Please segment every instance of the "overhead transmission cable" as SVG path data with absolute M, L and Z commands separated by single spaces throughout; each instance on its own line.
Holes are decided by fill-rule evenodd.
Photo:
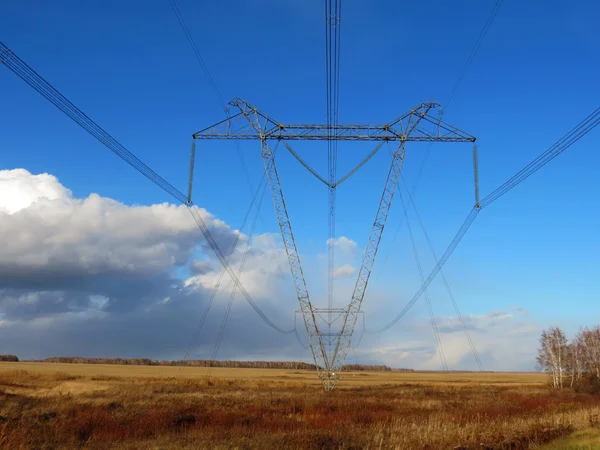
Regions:
M 354 349 L 358 348 L 363 337 L 364 337 L 366 330 L 366 322 L 364 312 L 361 311 L 363 319 L 362 330 L 362 332 L 354 345 Z
M 227 105 L 216 84 L 189 29 L 177 4 L 176 0 L 169 0 L 170 5 L 184 33 L 187 40 L 211 87 L 218 99 L 226 115 L 227 119 L 231 119 L 230 109 Z M 240 143 L 236 140 L 234 142 L 250 192 L 254 191 L 248 168 Z M 258 217 L 262 225 L 265 226 L 261 216 Z
M 461 84 L 481 45 L 492 25 L 504 0 L 497 0 L 484 25 L 461 71 L 454 84 L 445 104 L 443 106 L 445 109 L 449 105 Z
M 402 319 L 408 311 L 420 297 L 431 282 L 435 278 L 458 245 L 482 209 L 490 205 L 524 181 L 579 140 L 593 129 L 600 124 L 600 106 L 564 136 L 513 176 L 481 200 L 480 206 L 472 209 L 445 251 L 442 255 L 425 281 L 409 302 L 394 319 L 374 333 L 380 333 L 389 329 Z
M 381 148 L 384 142 L 385 141 L 381 141 L 368 155 L 345 175 L 337 180 L 333 186 L 333 187 L 337 187 L 352 176 L 368 162 Z M 327 186 L 331 187 L 328 181 L 323 177 L 304 160 L 286 141 L 282 141 L 284 145 L 291 155 L 314 176 L 320 181 Z
M 459 88 L 467 72 L 475 58 L 483 41 L 488 33 L 494 21 L 503 2 L 503 0 L 497 0 L 492 10 L 488 16 L 468 57 L 452 88 L 446 101 L 442 106 L 441 114 L 445 113 Z M 417 172 L 417 176 L 413 185 L 412 194 L 414 195 L 423 172 L 426 163 L 429 158 L 432 144 L 429 144 L 425 150 L 421 164 Z
M 191 341 L 183 359 L 183 363 L 177 375 L 177 380 L 181 376 L 187 360 L 196 344 L 209 312 L 219 290 L 226 271 L 222 268 L 217 278 L 217 280 L 202 314 L 201 318 L 195 330 Z M 246 212 L 241 225 L 238 229 L 240 231 L 244 229 L 248 219 L 260 192 L 263 182 L 266 189 L 266 173 L 263 172 L 261 179 L 256 189 L 256 191 Z M 237 245 L 241 237 L 241 233 L 238 233 L 235 238 L 230 248 L 227 258 L 228 264 L 237 248 Z M 252 236 L 248 236 L 248 246 Z M 238 279 L 240 274 L 238 270 Z M 264 195 L 264 187 L 263 189 L 263 197 Z
M 213 352 L 211 356 L 211 362 L 207 372 L 206 378 L 209 379 L 212 371 L 213 362 L 216 360 L 222 340 L 227 322 L 232 308 L 233 301 L 237 292 L 237 288 L 234 284 L 232 288 L 224 316 L 222 320 Z M 254 235 L 256 226 L 257 220 L 260 215 L 260 211 L 262 206 L 266 190 L 268 183 L 265 183 L 262 189 L 262 193 L 256 209 L 256 213 L 248 236 L 246 246 L 240 262 L 237 275 L 240 277 L 244 269 L 251 245 L 251 241 Z M 277 146 L 274 151 L 274 154 L 277 150 Z M 297 330 L 294 331 L 297 335 Z
M 0 41 L 0 62 L 2 63 L 65 114 L 131 166 L 178 201 L 187 206 L 188 210 L 196 222 L 207 242 L 235 284 L 255 311 L 267 325 L 281 333 L 293 333 L 293 330 L 285 330 L 279 327 L 268 318 L 256 304 L 250 295 L 241 284 L 207 226 L 194 204 L 188 201 L 187 196 L 155 172 L 110 135 L 79 109 Z
M 340 30 L 342 0 L 325 0 L 325 12 L 326 80 L 326 114 L 328 130 L 328 188 L 329 210 L 328 219 L 329 237 L 327 242 L 328 246 L 328 306 L 329 310 L 328 317 L 328 326 L 331 333 L 333 299 L 333 280 L 335 249 L 335 241 L 336 191 L 337 165 L 337 141 L 331 138 L 338 123 L 339 103 L 339 70 L 341 39 Z
M 464 320 L 463 316 L 460 311 L 448 281 L 444 273 L 443 269 L 440 268 L 440 274 L 447 292 L 464 332 L 472 353 L 480 372 L 484 371 L 483 365 L 480 358 Z M 410 191 L 403 174 L 401 174 L 401 179 L 409 199 L 427 243 L 433 256 L 434 260 L 438 259 L 437 255 L 425 227 L 413 197 Z
M 504 0 L 497 0 L 492 10 L 488 16 L 469 55 L 450 92 L 445 104 L 442 105 L 442 112 L 446 112 L 450 103 L 454 97 L 475 57 L 481 45 L 493 23 Z M 412 188 L 412 195 L 415 194 L 426 164 L 430 155 L 432 144 L 431 142 L 426 148 L 414 182 Z M 396 228 L 390 245 L 393 245 L 396 240 L 402 225 L 402 220 L 400 220 Z M 384 259 L 384 267 L 391 254 L 390 250 Z
M 191 205 L 188 209 L 195 220 L 213 251 L 237 287 L 244 296 L 246 300 L 254 310 L 262 319 L 266 323 L 272 328 L 277 331 L 284 334 L 290 334 L 294 332 L 294 330 L 284 330 L 272 322 L 262 311 L 256 304 L 250 295 L 243 286 L 227 262 L 221 250 L 204 222 L 198 212 L 197 208 L 192 208 Z
M 297 330 L 297 313 L 299 312 L 295 312 L 294 317 L 294 325 L 295 335 L 297 340 L 302 347 L 306 350 L 310 349 L 309 348 L 309 346 L 305 345 L 302 341 Z
M 225 110 L 227 110 L 225 103 L 216 84 L 213 79 L 203 58 L 184 20 L 180 10 L 175 0 L 169 0 L 170 5 L 195 55 L 195 56 L 204 72 L 207 79 L 216 96 L 219 98 Z
M 440 335 L 428 290 L 425 288 L 424 293 L 432 327 L 433 334 L 437 344 L 442 369 L 447 375 L 448 367 Z M 423 271 L 414 235 L 411 227 L 405 202 L 401 189 L 398 189 L 398 193 L 400 197 L 403 208 L 404 215 L 412 246 L 413 252 L 421 283 L 424 283 L 424 278 Z

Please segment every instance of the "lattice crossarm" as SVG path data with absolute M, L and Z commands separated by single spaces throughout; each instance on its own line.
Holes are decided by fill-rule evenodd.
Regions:
M 217 140 L 228 139 L 251 140 L 341 140 L 364 141 L 434 142 L 475 142 L 474 137 L 444 122 L 438 117 L 431 116 L 430 111 L 439 106 L 436 102 L 424 103 L 386 124 L 283 124 L 273 119 L 244 100 L 237 98 L 232 100 L 229 104 L 237 107 L 240 112 L 227 119 L 193 134 L 193 139 L 213 139 Z M 423 125 L 432 125 L 434 130 L 429 132 Z M 238 126 L 243 119 L 247 119 L 243 126 Z

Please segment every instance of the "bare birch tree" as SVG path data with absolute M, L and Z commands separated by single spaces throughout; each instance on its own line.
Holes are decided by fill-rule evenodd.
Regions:
M 554 388 L 562 388 L 568 360 L 567 339 L 563 331 L 558 327 L 552 327 L 547 330 L 543 330 L 539 340 L 540 346 L 538 349 L 538 355 L 536 359 L 541 369 L 552 375 L 552 384 Z
M 587 353 L 585 341 L 585 330 L 581 329 L 577 334 L 570 344 L 570 353 L 571 379 L 571 387 L 573 387 L 577 384 L 580 383 L 583 377 L 584 373 L 587 373 L 586 355 Z
M 591 329 L 585 328 L 580 331 L 574 340 L 579 344 L 582 360 L 582 367 L 584 372 L 591 374 L 597 378 L 600 378 L 600 326 L 597 326 Z

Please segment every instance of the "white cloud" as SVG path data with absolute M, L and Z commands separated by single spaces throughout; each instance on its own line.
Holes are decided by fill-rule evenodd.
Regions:
M 26 275 L 29 281 L 42 273 L 54 277 L 80 275 L 90 276 L 119 271 L 134 273 L 156 273 L 174 265 L 181 265 L 186 262 L 195 246 L 200 243 L 201 234 L 184 206 L 165 204 L 146 206 L 128 206 L 113 200 L 93 194 L 84 199 L 77 199 L 51 175 L 31 175 L 26 170 L 1 171 L 0 199 L 0 214 L 0 240 L 3 244 L 3 250 L 0 254 L 0 280 L 8 275 L 13 278 Z M 233 238 L 231 230 L 222 222 L 213 218 L 207 211 L 201 210 L 200 214 L 214 233 L 221 238 L 219 244 L 227 244 L 225 237 Z
M 28 359 L 62 355 L 182 358 L 221 272 L 221 266 L 210 250 L 185 207 L 166 204 L 131 206 L 94 194 L 78 199 L 51 174 L 33 175 L 22 169 L 0 172 L 0 240 L 3 246 L 0 256 L 0 341 L 7 351 Z M 538 325 L 526 319 L 529 313 L 517 305 L 505 311 L 492 311 L 485 314 L 464 316 L 464 321 L 487 369 L 505 370 L 532 368 L 533 364 Z M 298 307 L 290 278 L 287 260 L 277 235 L 266 233 L 252 239 L 245 266 L 240 278 L 245 288 L 273 322 L 286 329 L 293 328 L 293 313 Z M 219 358 L 264 357 L 309 360 L 310 354 L 295 341 L 294 335 L 281 335 L 267 327 L 238 294 L 238 301 L 230 315 Z M 419 319 L 408 323 L 376 342 L 368 333 L 357 351 L 361 357 L 358 362 L 385 363 L 394 367 L 439 368 L 439 357 L 428 319 Z M 456 317 L 439 317 L 438 323 L 449 365 L 453 368 L 475 368 L 460 322 Z M 226 274 L 192 357 L 209 357 L 221 322 L 232 285 Z M 241 243 L 232 255 L 231 266 L 237 272 L 249 238 L 204 210 L 199 211 L 225 255 L 238 237 Z M 351 254 L 357 249 L 355 241 L 343 236 L 329 243 Z M 391 293 L 371 286 L 368 305 L 378 305 L 378 297 L 387 298 Z M 335 277 L 354 275 L 356 270 L 350 263 L 336 268 Z M 371 324 L 374 312 L 366 318 Z
M 350 277 L 354 275 L 356 271 L 355 267 L 352 266 L 348 264 L 346 264 L 334 269 L 334 270 L 332 274 L 333 278 L 346 278 Z
M 159 358 L 181 358 L 203 314 L 221 267 L 185 207 L 166 204 L 146 206 L 131 206 L 94 194 L 83 199 L 77 198 L 51 174 L 33 175 L 22 169 L 0 171 L 0 241 L 4 247 L 0 255 L 0 341 L 5 349 L 25 358 L 37 358 L 66 354 L 97 356 L 143 356 Z M 282 329 L 291 329 L 297 301 L 293 295 L 284 295 L 277 286 L 287 273 L 287 260 L 274 235 L 264 234 L 254 238 L 248 252 L 246 266 L 240 278 L 264 313 Z M 276 350 L 306 359 L 309 355 L 296 343 L 294 335 L 282 335 L 271 329 L 244 303 L 233 307 L 228 322 L 219 357 L 242 358 L 249 350 L 265 357 L 276 355 Z M 215 336 L 222 320 L 229 294 L 230 280 L 227 276 L 213 304 L 191 357 L 207 358 L 212 353 Z M 201 208 L 200 214 L 226 256 L 237 237 L 240 243 L 231 257 L 231 265 L 236 271 L 249 238 Z
M 75 198 L 55 177 L 47 174 L 33 175 L 22 169 L 0 171 L 0 240 L 3 246 L 0 256 L 0 311 L 7 320 L 86 310 L 98 304 L 97 297 L 108 299 L 101 304 L 104 310 L 131 310 L 166 299 L 186 285 L 174 275 L 174 268 L 187 268 L 206 277 L 216 277 L 221 267 L 214 257 L 186 207 L 167 204 L 144 206 L 131 206 L 93 194 L 84 199 Z M 269 247 L 270 237 L 263 237 L 256 240 L 264 246 L 251 246 L 246 268 L 241 277 L 251 294 L 265 294 L 274 277 L 281 276 L 281 249 Z M 248 238 L 201 208 L 200 214 L 224 253 L 228 254 L 235 239 L 239 237 L 239 245 L 231 260 L 232 266 L 237 265 Z M 205 262 L 189 267 L 196 253 L 204 250 Z M 212 288 L 212 283 L 200 283 L 202 288 Z
M 37 201 L 54 200 L 65 200 L 71 197 L 70 191 L 63 187 L 54 176 L 47 174 L 32 175 L 24 169 L 17 169 L 13 170 L 0 170 L 0 211 L 9 214 L 13 214 L 28 207 Z
M 245 289 L 250 295 L 260 297 L 265 299 L 277 297 L 276 293 L 280 291 L 279 281 L 285 280 L 289 272 L 287 256 L 284 250 L 274 246 L 274 236 L 270 234 L 256 236 L 252 242 L 244 263 L 243 270 L 239 276 L 239 280 Z M 186 286 L 198 285 L 208 289 L 213 289 L 221 277 L 222 266 L 217 263 L 209 264 L 202 262 L 203 271 L 185 281 Z M 244 244 L 239 247 L 232 267 L 237 275 L 239 267 L 248 244 Z M 222 288 L 226 291 L 230 291 L 235 286 L 229 275 L 225 274 L 221 283 Z
M 491 311 L 484 314 L 463 316 L 463 321 L 485 370 L 534 370 L 535 354 L 537 343 L 537 335 L 540 331 L 539 325 L 523 319 L 529 313 L 523 308 L 510 306 L 517 313 L 510 313 L 502 311 Z M 400 334 L 396 333 L 394 337 L 383 337 L 384 343 L 360 350 L 363 355 L 375 354 L 378 359 L 393 367 L 402 367 L 432 370 L 441 370 L 440 352 L 434 337 L 429 318 L 422 318 L 405 324 Z M 459 318 L 454 317 L 437 317 L 436 320 L 440 334 L 444 356 L 450 369 L 479 369 Z
M 354 252 L 357 248 L 356 242 L 349 238 L 345 236 L 341 236 L 337 238 L 331 238 L 326 241 L 326 245 L 329 246 L 333 245 L 334 247 L 346 252 L 350 253 Z

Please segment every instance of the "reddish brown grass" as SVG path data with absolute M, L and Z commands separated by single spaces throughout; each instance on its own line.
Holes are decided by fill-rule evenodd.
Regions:
M 12 449 L 30 448 L 151 449 L 199 448 L 346 449 L 529 449 L 586 426 L 600 413 L 600 397 L 566 391 L 562 392 L 551 391 L 541 383 L 482 385 L 473 382 L 448 383 L 395 383 L 353 386 L 343 386 L 337 391 L 325 393 L 317 386 L 295 381 L 288 382 L 224 379 L 183 379 L 176 383 L 174 379 L 61 374 L 18 371 L 0 372 L 0 447 Z

